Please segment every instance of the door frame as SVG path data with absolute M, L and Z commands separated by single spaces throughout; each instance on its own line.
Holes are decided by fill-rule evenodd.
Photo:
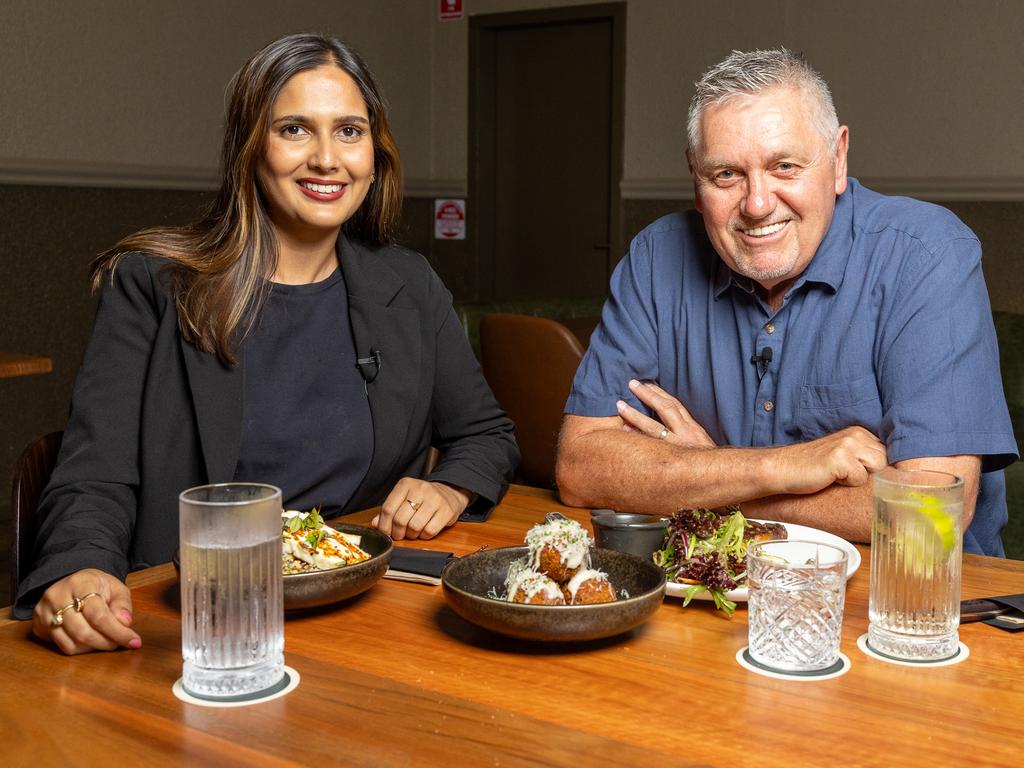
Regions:
M 622 201 L 620 188 L 623 163 L 625 42 L 626 6 L 624 2 L 605 3 L 470 16 L 468 56 L 469 72 L 468 119 L 468 188 L 469 238 L 474 247 L 475 275 L 475 299 L 486 303 L 494 299 L 495 188 L 495 118 L 496 42 L 498 32 L 505 29 L 592 20 L 610 21 L 612 31 L 611 64 L 608 241 L 606 268 L 609 276 L 618 259 L 617 249 L 620 239 Z

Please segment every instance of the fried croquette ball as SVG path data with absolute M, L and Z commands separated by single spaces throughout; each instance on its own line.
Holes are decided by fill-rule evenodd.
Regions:
M 508 591 L 507 601 L 535 605 L 565 605 L 565 600 L 559 585 L 543 574 L 524 567 L 516 567 L 511 569 L 506 583 Z
M 545 573 L 557 582 L 567 582 L 578 570 L 590 568 L 590 548 L 592 541 L 587 531 L 576 521 L 560 515 L 549 515 L 544 523 L 533 526 L 526 534 L 525 541 L 529 549 L 528 561 L 533 570 Z
M 611 602 L 617 599 L 615 591 L 606 574 L 596 570 L 586 570 L 579 573 L 564 586 L 563 591 L 566 602 L 573 605 L 584 605 Z
M 537 570 L 556 582 L 563 583 L 573 578 L 585 566 L 582 562 L 574 567 L 570 566 L 563 558 L 562 553 L 551 544 L 545 544 L 540 550 Z
M 566 601 L 560 590 L 554 596 L 545 590 L 539 590 L 533 594 L 529 594 L 522 590 L 518 590 L 513 597 L 513 602 L 525 604 L 538 605 L 565 605 Z

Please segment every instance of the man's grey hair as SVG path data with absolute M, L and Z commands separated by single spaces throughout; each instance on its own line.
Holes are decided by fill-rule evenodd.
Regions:
M 775 49 L 744 52 L 735 50 L 719 63 L 709 68 L 695 84 L 695 91 L 690 103 L 687 125 L 687 136 L 691 154 L 699 154 L 701 146 L 701 119 L 706 107 L 720 105 L 739 95 L 756 93 L 776 87 L 790 87 L 800 90 L 810 102 L 816 128 L 829 145 L 831 153 L 835 153 L 839 124 L 830 90 L 823 77 L 800 56 L 784 47 Z

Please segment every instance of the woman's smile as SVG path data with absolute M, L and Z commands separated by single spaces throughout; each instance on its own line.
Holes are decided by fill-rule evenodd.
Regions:
M 315 200 L 329 202 L 340 199 L 345 193 L 347 184 L 341 182 L 309 178 L 299 180 L 297 183 L 300 189 L 309 197 Z

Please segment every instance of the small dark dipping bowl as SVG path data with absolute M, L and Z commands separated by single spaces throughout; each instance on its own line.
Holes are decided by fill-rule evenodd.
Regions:
M 591 549 L 593 567 L 606 573 L 619 595 L 624 589 L 629 596 L 610 603 L 568 606 L 525 605 L 488 597 L 488 593 L 505 594 L 504 582 L 510 563 L 527 555 L 527 547 L 509 547 L 479 552 L 451 561 L 442 574 L 443 593 L 450 607 L 464 619 L 492 631 L 516 638 L 552 642 L 584 641 L 614 636 L 642 624 L 662 603 L 665 591 L 665 576 L 659 567 L 631 555 L 599 548 Z
M 650 562 L 654 553 L 661 549 L 669 522 L 668 518 L 644 514 L 620 513 L 606 509 L 597 509 L 591 511 L 591 522 L 597 546 L 635 555 L 646 561 Z
M 358 525 L 331 521 L 327 524 L 340 532 L 360 536 L 359 547 L 370 555 L 370 559 L 356 564 L 322 571 L 284 575 L 284 606 L 286 610 L 305 609 L 334 603 L 354 596 L 367 590 L 383 577 L 391 560 L 393 545 L 392 539 L 374 528 Z

